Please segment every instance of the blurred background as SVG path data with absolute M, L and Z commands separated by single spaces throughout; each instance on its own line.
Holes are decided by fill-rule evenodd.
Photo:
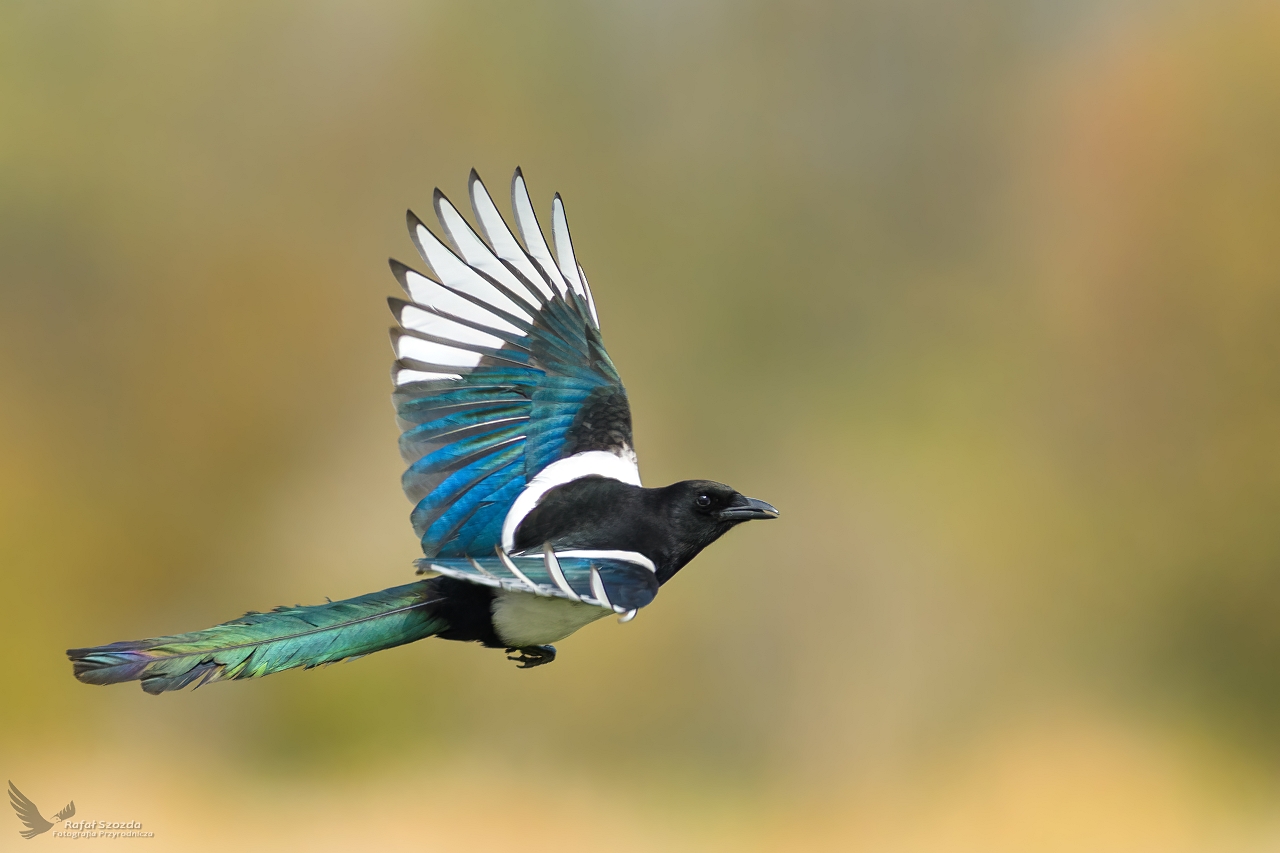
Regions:
M 1280 841 L 1280 43 L 1275 3 L 865 0 L 861 2 L 15 3 L 0 5 L 0 750 L 6 775 L 49 814 L 73 798 L 83 819 L 141 820 L 155 849 L 1103 851 L 1276 850 Z M 782 520 L 736 531 L 686 569 L 632 625 L 603 621 L 562 642 L 555 666 L 526 673 L 480 647 L 429 641 L 332 667 L 151 698 L 133 685 L 94 689 L 74 682 L 63 649 L 206 627 L 254 608 L 337 599 L 409 581 L 415 555 L 390 403 L 386 256 L 416 263 L 402 210 L 429 215 L 434 185 L 461 203 L 472 165 L 502 200 L 514 166 L 523 166 L 543 218 L 561 191 L 611 352 L 628 385 L 645 481 L 711 477 L 777 504 Z M 0 846 L 21 844 L 17 819 L 1 817 Z

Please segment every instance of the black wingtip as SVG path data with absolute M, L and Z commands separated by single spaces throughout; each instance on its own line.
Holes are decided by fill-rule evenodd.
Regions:
M 403 263 L 393 258 L 388 259 L 390 270 L 406 295 L 412 296 L 408 282 L 407 274 L 412 271 L 410 267 Z M 393 305 L 393 311 L 395 310 Z
M 430 231 L 423 221 L 410 209 L 407 213 L 407 219 L 411 240 L 423 261 L 429 263 L 427 260 L 427 253 L 420 238 L 418 230 L 420 227 L 424 230 Z
M 467 184 L 467 195 L 480 233 L 485 243 L 492 248 L 493 240 L 486 227 L 484 220 L 480 215 L 477 200 L 477 187 L 487 196 L 488 192 L 474 166 L 470 171 Z
M 422 220 L 416 215 L 411 208 L 406 211 L 406 223 L 411 235 L 414 239 L 415 243 L 417 242 L 416 233 L 417 226 L 425 226 Z
M 444 232 L 454 244 L 456 246 L 457 242 L 447 224 L 446 218 L 442 212 L 442 204 L 454 208 L 456 213 L 456 208 L 444 193 L 438 187 L 433 190 L 433 208 L 441 227 Z
M 405 307 L 411 304 L 409 301 L 396 297 L 387 297 L 388 305 L 397 322 L 403 324 L 401 318 L 402 313 Z

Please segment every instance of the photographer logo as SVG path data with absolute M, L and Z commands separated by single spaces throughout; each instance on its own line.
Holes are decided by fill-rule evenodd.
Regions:
M 28 841 L 53 829 L 52 836 L 62 838 L 149 838 L 155 836 L 153 832 L 143 830 L 141 822 L 135 820 L 123 821 L 82 820 L 72 821 L 76 811 L 74 801 L 70 802 L 50 820 L 45 819 L 36 805 L 9 780 L 9 796 L 11 804 L 18 818 L 27 828 L 18 832 Z

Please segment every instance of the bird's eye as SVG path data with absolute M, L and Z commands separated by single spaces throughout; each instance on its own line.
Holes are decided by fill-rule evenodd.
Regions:
M 699 507 L 705 508 L 711 506 L 711 498 L 707 493 L 697 495 L 696 502 Z

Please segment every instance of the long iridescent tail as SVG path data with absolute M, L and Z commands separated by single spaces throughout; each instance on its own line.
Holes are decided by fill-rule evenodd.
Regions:
M 154 694 L 212 681 L 258 677 L 297 667 L 310 667 L 367 654 L 429 637 L 447 627 L 431 606 L 438 600 L 430 579 L 341 601 L 312 606 L 280 607 L 268 613 L 251 612 L 238 619 L 205 630 L 144 640 L 119 642 L 97 647 L 68 650 L 76 678 L 85 683 L 103 685 L 140 679 L 144 691 Z

